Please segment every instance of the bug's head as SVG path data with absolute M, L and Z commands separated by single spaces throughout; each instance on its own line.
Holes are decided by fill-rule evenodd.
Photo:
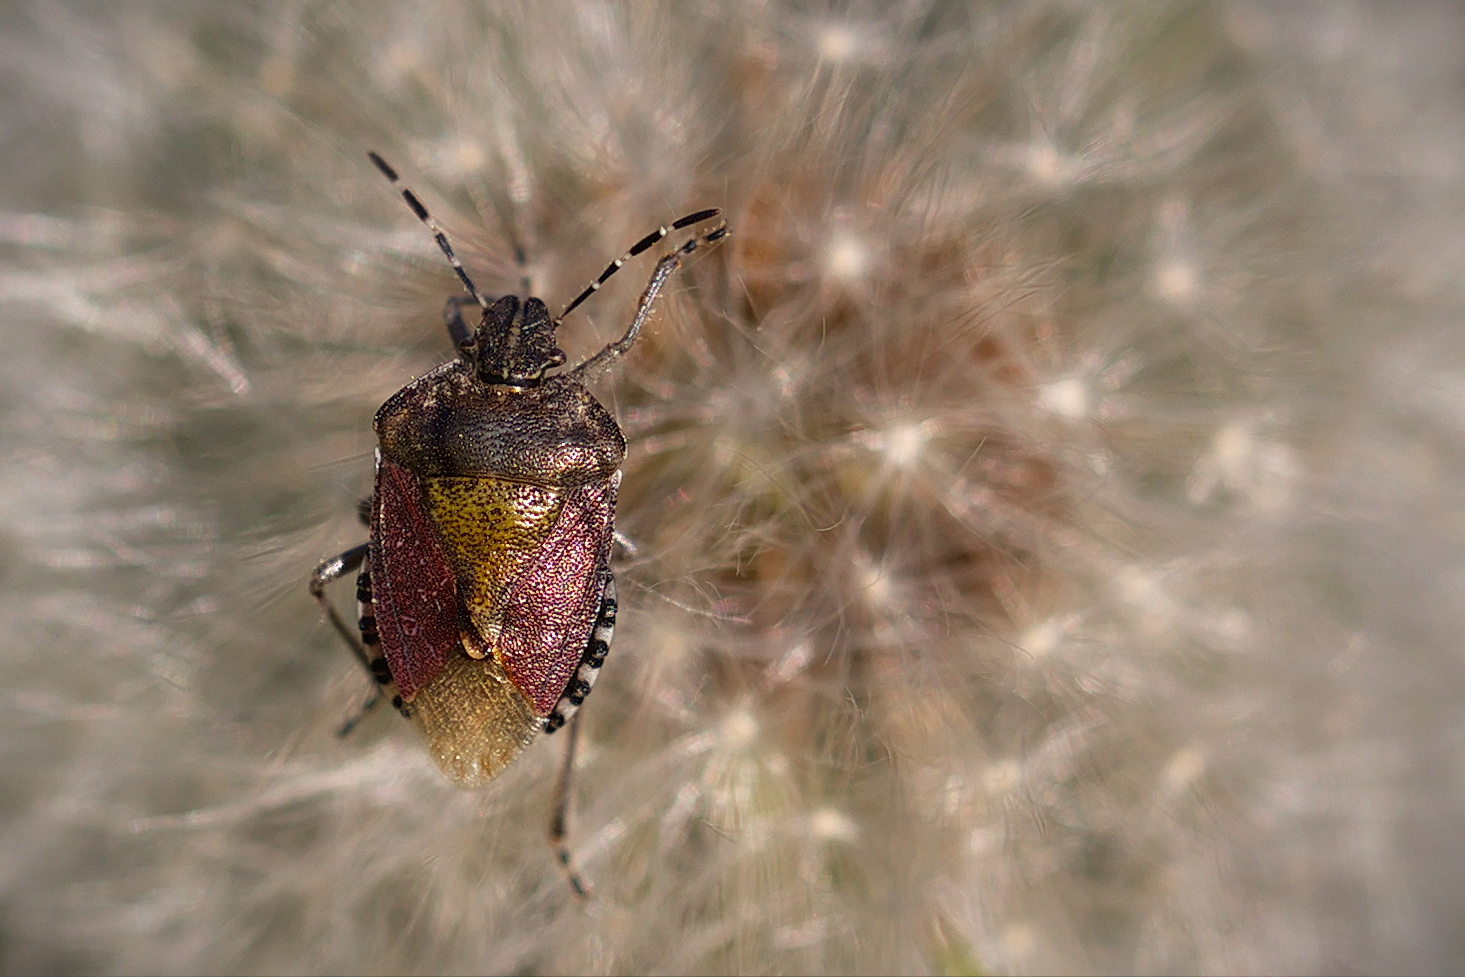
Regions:
M 567 355 L 556 345 L 554 330 L 557 324 L 540 299 L 532 297 L 523 300 L 507 294 L 488 307 L 473 337 L 463 344 L 462 351 L 474 366 L 478 379 L 485 383 L 518 387 L 534 386 L 540 383 L 546 371 L 564 364 Z

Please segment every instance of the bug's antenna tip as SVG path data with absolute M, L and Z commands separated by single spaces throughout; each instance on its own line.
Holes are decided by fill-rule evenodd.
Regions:
M 396 181 L 400 178 L 392 166 L 386 163 L 382 157 L 374 151 L 368 151 L 368 157 L 373 163 L 389 180 Z

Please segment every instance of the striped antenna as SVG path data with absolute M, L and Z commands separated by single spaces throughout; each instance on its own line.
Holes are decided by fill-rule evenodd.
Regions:
M 425 224 L 434 235 L 436 242 L 447 258 L 460 279 L 482 308 L 488 309 L 488 302 L 478 291 L 455 254 L 444 232 L 431 216 L 414 192 L 403 184 L 396 171 L 372 150 L 367 156 L 401 193 L 403 197 L 416 216 Z
M 703 222 L 720 214 L 720 209 L 715 208 L 697 212 L 678 219 L 670 227 L 662 226 L 633 245 L 625 254 L 608 265 L 604 271 L 571 302 L 555 320 L 557 324 L 592 295 L 630 259 L 644 252 L 666 237 L 672 231 Z

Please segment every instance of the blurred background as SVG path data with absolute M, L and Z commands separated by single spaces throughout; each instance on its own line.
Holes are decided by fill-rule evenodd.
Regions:
M 322 3 L 12 4 L 0 11 L 0 662 L 0 968 L 9 973 L 621 973 L 1458 972 L 1465 968 L 1461 631 L 1465 624 L 1465 181 L 1465 11 L 1453 4 L 1182 5 L 709 3 Z M 410 726 L 385 709 L 342 741 L 333 734 L 370 688 L 305 591 L 314 564 L 362 540 L 354 504 L 371 489 L 372 413 L 398 387 L 451 355 L 439 312 L 456 283 L 429 236 L 365 157 L 372 148 L 393 162 L 441 220 L 485 292 L 517 291 L 522 274 L 554 310 L 645 232 L 691 209 L 724 207 L 734 236 L 674 279 L 642 344 L 596 390 L 630 438 L 618 525 L 638 548 L 618 566 L 622 623 L 585 717 L 571 844 L 597 897 L 575 904 L 542 839 L 559 737 L 542 740 L 486 791 L 462 793 L 441 777 Z M 650 256 L 618 275 L 560 334 L 572 362 L 620 333 L 651 268 Z

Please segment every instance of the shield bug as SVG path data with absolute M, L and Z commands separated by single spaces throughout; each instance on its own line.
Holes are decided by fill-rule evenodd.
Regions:
M 540 298 L 508 295 L 490 301 L 477 290 L 438 224 L 382 157 L 369 156 L 431 232 L 469 294 L 448 299 L 444 316 L 457 358 L 407 384 L 383 404 L 373 420 L 378 442 L 373 496 L 361 506 L 369 541 L 321 563 L 310 578 L 310 591 L 377 685 L 361 712 L 341 729 L 343 735 L 380 701 L 388 700 L 420 729 L 437 764 L 460 787 L 481 787 L 511 763 L 536 735 L 570 725 L 566 753 L 552 801 L 549 832 L 555 854 L 578 895 L 586 893 L 565 845 L 570 776 L 578 727 L 577 710 L 589 693 L 610 646 L 618 607 L 610 561 L 616 499 L 626 442 L 614 419 L 586 388 L 633 346 L 664 284 L 690 254 L 729 235 L 724 221 L 679 246 L 658 261 L 624 336 L 573 368 L 552 374 L 567 361 L 554 335 L 566 316 L 598 290 L 627 260 L 652 248 L 672 231 L 711 221 L 720 210 L 698 211 L 646 235 L 604 271 L 554 318 Z M 358 568 L 359 638 L 339 615 L 325 595 L 325 586 Z M 477 305 L 481 321 L 469 330 L 462 311 Z

